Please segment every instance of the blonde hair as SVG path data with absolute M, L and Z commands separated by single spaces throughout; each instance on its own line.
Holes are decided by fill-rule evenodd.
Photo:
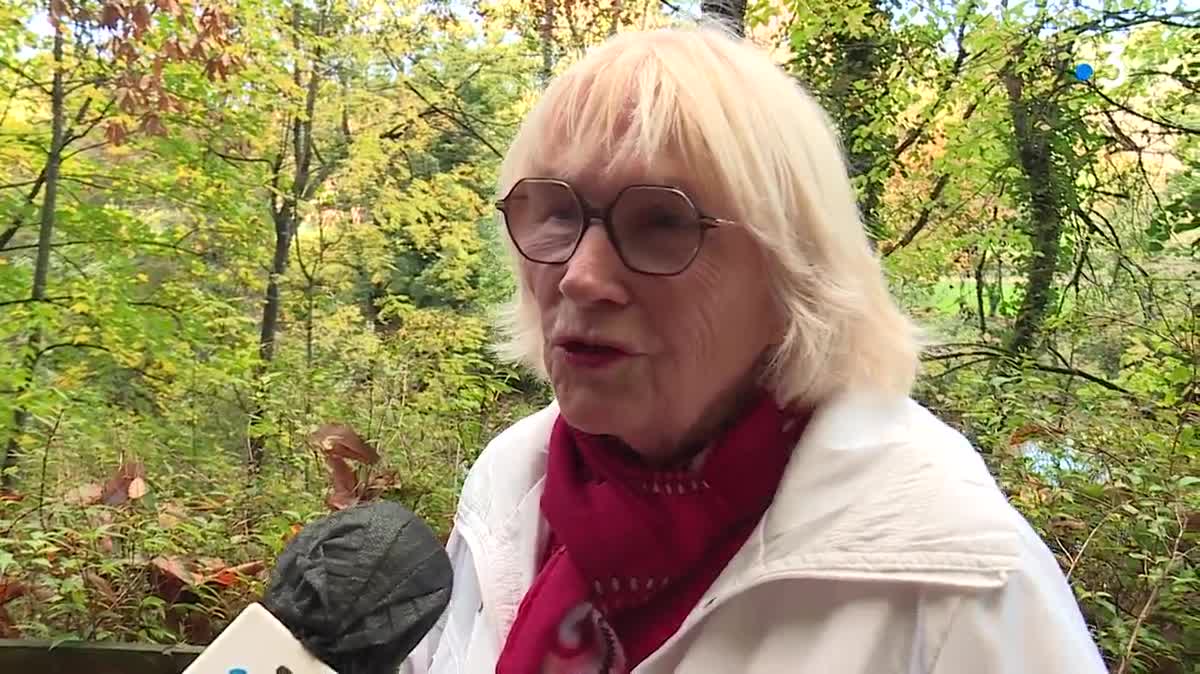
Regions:
M 721 197 L 710 201 L 731 211 L 715 214 L 737 220 L 757 239 L 765 254 L 773 290 L 786 321 L 786 329 L 766 368 L 764 381 L 782 404 L 813 404 L 846 387 L 908 394 L 918 367 L 917 331 L 892 298 L 859 216 L 842 149 L 830 118 L 814 99 L 759 48 L 715 26 L 687 26 L 618 34 L 588 53 L 555 79 L 525 120 L 500 167 L 499 195 L 537 166 L 547 164 L 569 176 L 605 158 L 607 170 L 631 161 L 645 163 L 667 151 L 684 162 L 697 180 Z M 519 273 L 517 290 L 501 316 L 506 339 L 497 347 L 500 354 L 545 376 L 539 309 Z M 519 256 L 509 241 L 509 253 L 515 263 Z

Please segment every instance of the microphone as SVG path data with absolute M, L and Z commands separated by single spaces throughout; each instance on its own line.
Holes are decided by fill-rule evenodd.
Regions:
M 280 554 L 262 603 L 252 603 L 184 670 L 184 674 L 392 674 L 437 621 L 449 602 L 452 585 L 452 569 L 449 557 L 429 526 L 414 514 L 396 503 L 380 502 L 339 511 L 305 526 Z

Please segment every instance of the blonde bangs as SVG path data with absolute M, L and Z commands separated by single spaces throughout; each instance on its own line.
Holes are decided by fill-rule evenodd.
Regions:
M 619 35 L 587 55 L 552 83 L 520 129 L 507 157 L 513 159 L 501 168 L 501 194 L 520 178 L 536 174 L 571 180 L 585 174 L 603 175 L 620 167 L 651 165 L 666 153 L 681 161 L 690 170 L 713 158 L 705 140 L 712 130 L 705 129 L 693 112 L 703 98 L 691 82 L 697 73 L 677 72 L 675 55 L 664 45 L 636 38 L 637 34 Z

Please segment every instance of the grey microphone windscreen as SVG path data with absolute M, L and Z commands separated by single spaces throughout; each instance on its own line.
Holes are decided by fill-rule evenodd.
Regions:
M 290 542 L 278 560 L 262 604 L 313 654 L 341 674 L 392 674 L 436 622 L 448 604 L 452 586 L 452 567 L 446 552 L 428 525 L 414 514 L 396 503 L 380 502 L 348 508 L 309 524 Z

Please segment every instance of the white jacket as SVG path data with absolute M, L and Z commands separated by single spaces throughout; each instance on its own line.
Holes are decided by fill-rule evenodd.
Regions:
M 976 452 L 963 437 L 911 400 L 847 394 L 817 410 L 795 450 L 775 499 L 758 526 L 671 639 L 635 669 L 635 674 L 695 673 L 910 674 L 1100 674 L 1107 671 L 1056 560 L 1025 520 L 1008 504 Z M 491 673 L 523 596 L 535 577 L 536 552 L 544 541 L 545 525 L 539 513 L 548 437 L 558 410 L 554 404 L 506 429 L 487 446 L 467 477 L 447 548 L 456 570 L 450 608 L 401 669 L 412 674 Z

